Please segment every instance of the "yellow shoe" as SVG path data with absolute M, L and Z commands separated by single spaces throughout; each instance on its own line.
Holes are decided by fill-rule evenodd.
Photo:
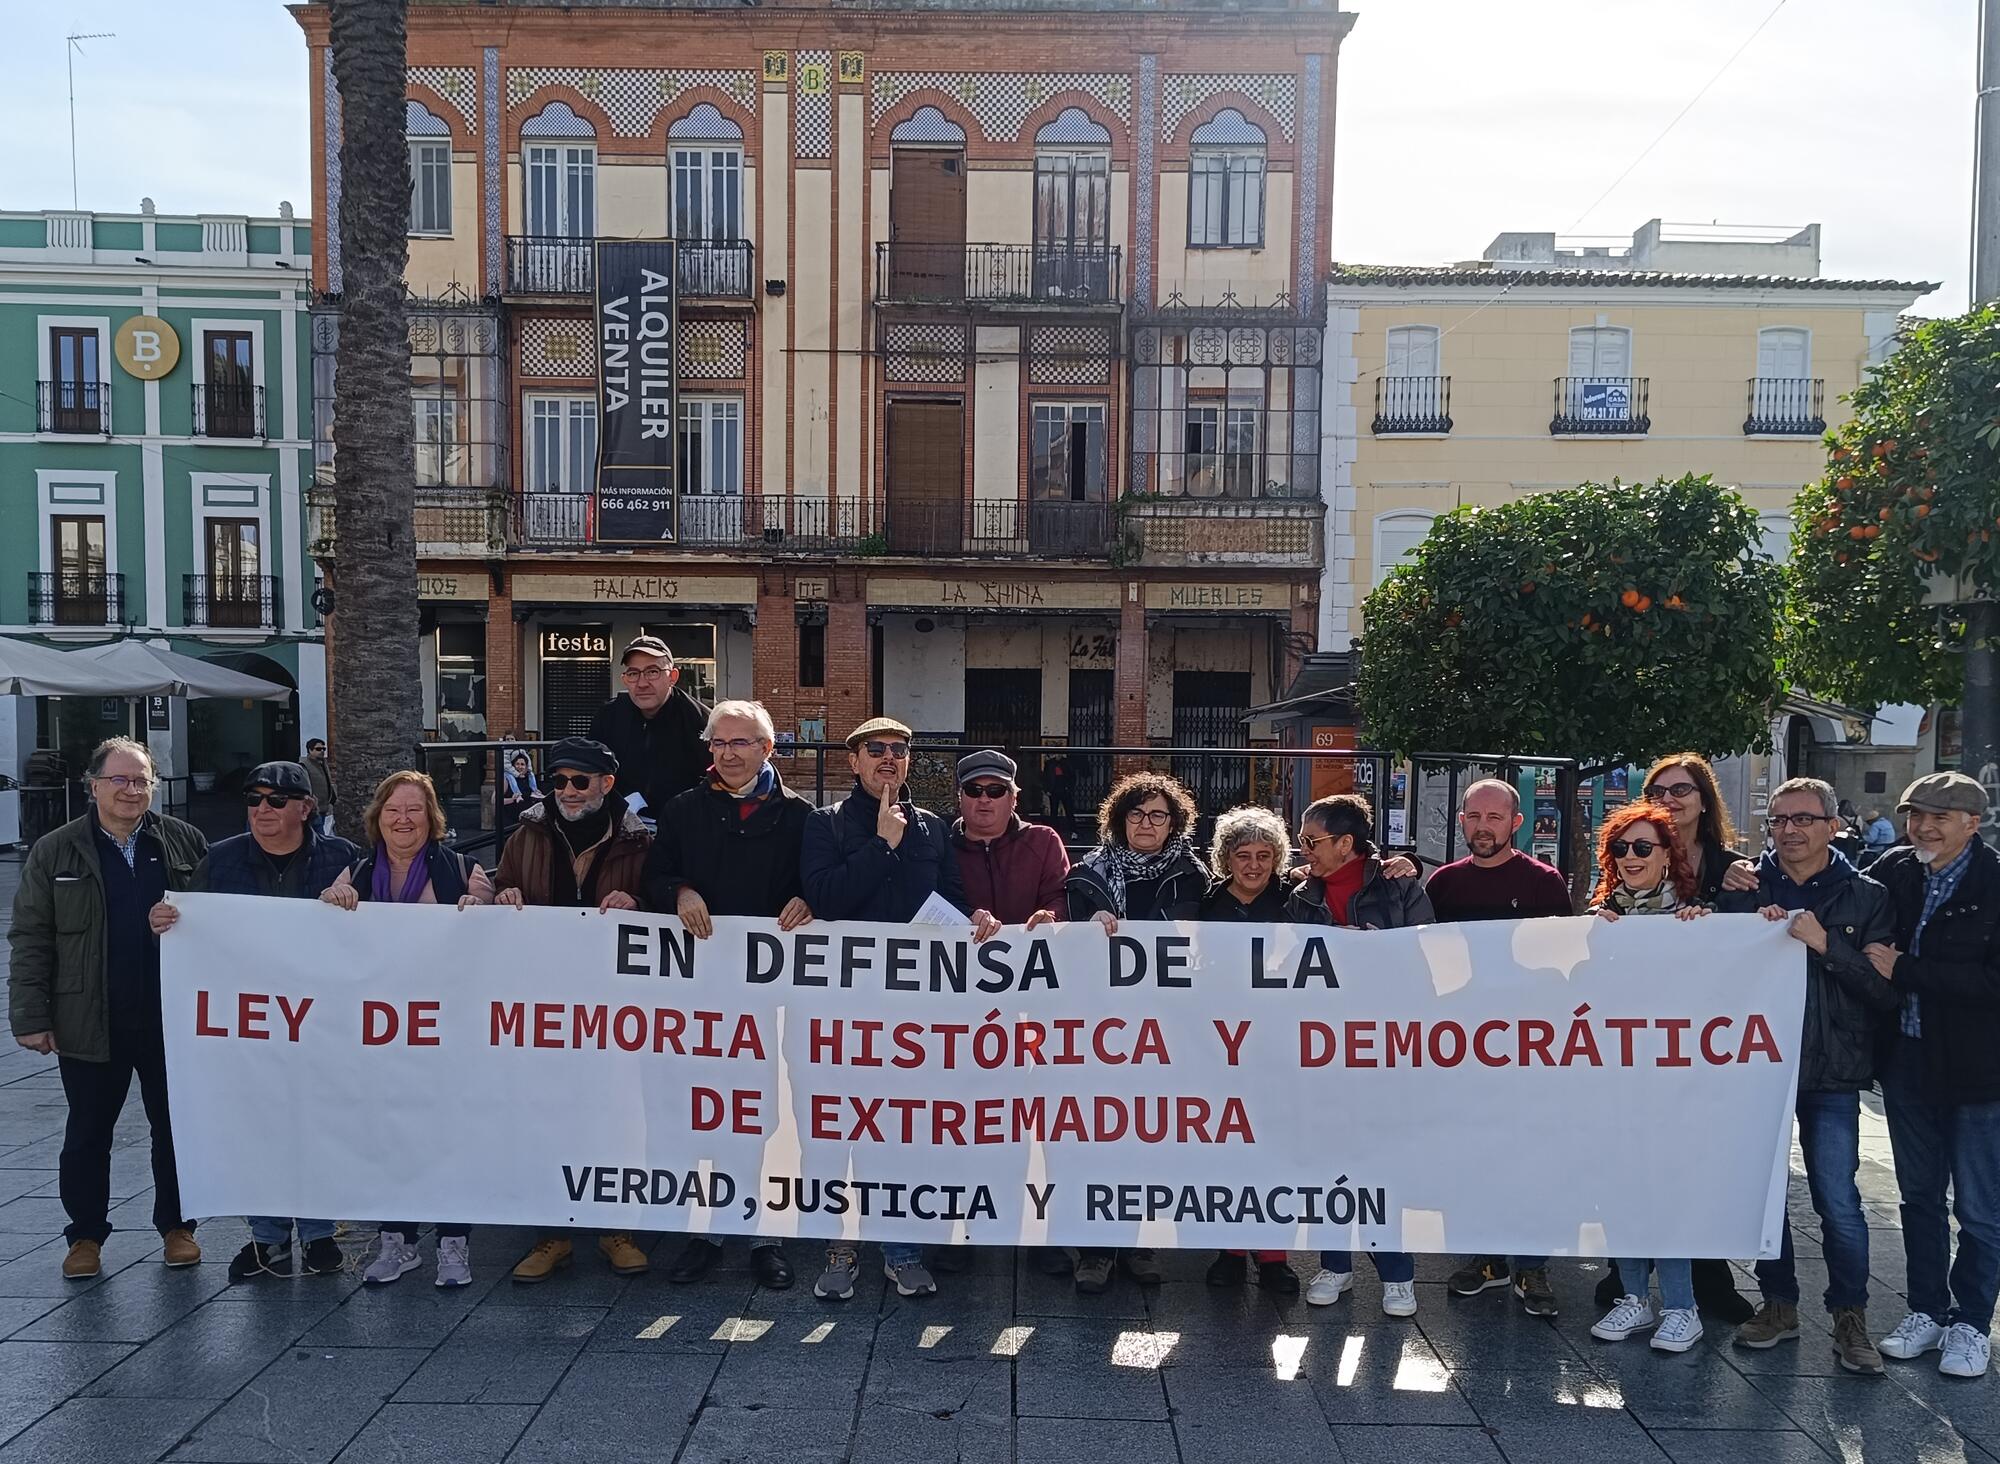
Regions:
M 86 1279 L 98 1276 L 101 1269 L 101 1246 L 99 1242 L 79 1239 L 71 1245 L 62 1264 L 62 1274 L 67 1279 Z
M 554 1237 L 543 1237 L 513 1269 L 512 1278 L 517 1283 L 538 1283 L 546 1280 L 557 1270 L 568 1267 L 572 1260 L 572 1246 L 570 1240 Z
M 632 1275 L 646 1272 L 649 1268 L 648 1256 L 634 1245 L 630 1235 L 625 1232 L 601 1236 L 597 1246 L 614 1272 L 621 1275 Z
M 202 1255 L 200 1247 L 189 1230 L 185 1228 L 175 1228 L 164 1237 L 163 1263 L 170 1268 L 190 1267 L 199 1263 Z

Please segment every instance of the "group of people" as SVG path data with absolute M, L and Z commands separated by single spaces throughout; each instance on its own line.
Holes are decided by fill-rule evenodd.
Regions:
M 1097 812 L 1097 845 L 1073 864 L 1058 833 L 1020 817 L 1018 765 L 1006 752 L 979 749 L 958 760 L 956 818 L 916 806 L 908 795 L 912 731 L 890 717 L 868 719 L 846 737 L 852 789 L 820 808 L 783 783 L 771 719 L 759 703 L 728 700 L 706 709 L 683 691 L 668 647 L 642 636 L 625 648 L 622 694 L 593 721 L 592 734 L 554 743 L 491 873 L 450 847 L 438 793 L 423 772 L 393 772 L 372 792 L 358 846 L 323 829 L 322 783 L 309 764 L 266 762 L 245 784 L 247 832 L 209 846 L 196 829 L 150 810 L 156 772 L 144 745 L 114 737 L 90 760 L 90 810 L 34 845 L 14 905 L 10 1016 L 18 1043 L 56 1056 L 70 1112 L 60 1166 L 69 1278 L 97 1275 L 107 1237 L 111 1132 L 136 1074 L 153 1133 L 154 1219 L 169 1267 L 200 1260 L 193 1219 L 181 1213 L 166 1095 L 158 948 L 177 920 L 169 893 L 190 890 L 321 900 L 351 911 L 364 902 L 661 911 L 707 940 L 717 916 L 908 923 L 936 899 L 961 912 L 979 941 L 1008 926 L 1165 920 L 1305 923 L 1364 929 L 1572 915 L 1576 908 L 1563 875 L 1515 847 L 1523 816 L 1515 786 L 1492 779 L 1468 787 L 1457 815 L 1467 855 L 1429 874 L 1376 848 L 1374 810 L 1356 793 L 1322 797 L 1305 809 L 1296 835 L 1267 808 L 1227 809 L 1200 850 L 1194 798 L 1174 777 L 1146 770 L 1119 779 Z M 2000 859 L 1978 836 L 1988 799 L 1979 782 L 1951 772 L 1918 779 L 1902 797 L 1909 838 L 1862 873 L 1831 844 L 1842 822 L 1832 787 L 1794 778 L 1771 795 L 1762 857 L 1743 858 L 1707 761 L 1681 753 L 1655 764 L 1637 797 L 1604 820 L 1589 908 L 1605 920 L 1742 911 L 1784 922 L 1809 951 L 1796 1111 L 1809 1189 L 1822 1228 L 1835 1356 L 1854 1373 L 1938 1350 L 1947 1376 L 1983 1375 L 2000 1268 Z M 1621 1256 L 1599 1285 L 1595 1336 L 1684 1352 L 1703 1335 L 1702 1312 L 1735 1325 L 1737 1345 L 1762 1349 L 1800 1338 L 1798 1280 L 1788 1227 L 1782 1255 L 1756 1265 L 1761 1305 L 1739 1297 L 1726 1260 Z M 1881 1082 L 1901 1193 L 1911 1312 L 1879 1345 L 1867 1329 L 1868 1234 L 1858 1190 L 1860 1092 Z M 229 1265 L 232 1280 L 343 1269 L 331 1219 L 250 1217 L 251 1239 Z M 1546 1256 L 1473 1257 L 1448 1283 L 1462 1297 L 1504 1287 L 1535 1317 L 1558 1313 Z M 1048 1254 L 1084 1295 L 1106 1292 L 1119 1272 L 1144 1285 L 1163 1278 L 1152 1250 L 1089 1248 Z M 1206 1271 L 1211 1285 L 1302 1290 L 1286 1252 L 1220 1252 Z M 930 1295 L 956 1253 L 891 1242 L 880 1247 L 884 1274 L 902 1296 Z M 364 1280 L 385 1286 L 421 1267 L 417 1221 L 384 1222 Z M 1418 1308 L 1412 1257 L 1371 1251 L 1386 1314 L 1407 1318 Z M 550 1232 L 515 1264 L 515 1283 L 543 1283 L 574 1260 L 571 1235 Z M 813 1290 L 828 1301 L 852 1297 L 862 1270 L 855 1245 L 830 1243 Z M 1333 1305 L 1354 1283 L 1351 1254 L 1326 1250 L 1302 1288 L 1308 1304 Z M 436 1223 L 436 1284 L 471 1281 L 468 1227 Z M 648 1270 L 651 1260 L 629 1232 L 595 1237 L 603 1261 L 622 1275 Z M 671 1280 L 696 1281 L 718 1262 L 721 1242 L 697 1235 L 671 1261 Z M 782 1243 L 752 1239 L 752 1273 L 773 1290 L 795 1283 Z M 1953 1260 L 1947 1191 L 1960 1228 Z

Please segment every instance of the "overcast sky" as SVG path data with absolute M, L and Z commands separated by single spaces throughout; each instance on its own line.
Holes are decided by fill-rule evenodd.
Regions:
M 1937 280 L 1945 287 L 1917 307 L 1933 314 L 1965 305 L 1976 16 L 1974 0 L 1791 0 L 1699 104 L 1607 199 L 1591 206 L 1770 11 L 1771 0 L 1633 0 L 1505 5 L 1489 0 L 1355 0 L 1359 17 L 1340 60 L 1333 255 L 1348 262 L 1427 263 L 1475 257 L 1503 229 L 1626 235 L 1644 221 L 1823 226 L 1826 274 Z M 76 67 L 79 198 L 85 208 L 132 211 L 149 194 L 163 212 L 272 213 L 282 197 L 309 211 L 306 75 L 301 33 L 277 0 L 7 0 L 0 63 L 0 134 L 16 140 L 0 164 L 0 208 L 67 207 L 71 198 L 63 35 L 112 30 L 115 39 L 86 42 Z

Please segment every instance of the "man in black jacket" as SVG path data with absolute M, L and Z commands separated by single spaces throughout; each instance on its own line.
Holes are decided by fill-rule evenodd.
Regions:
M 709 763 L 706 745 L 707 706 L 679 687 L 679 672 L 665 642 L 651 634 L 633 638 L 623 653 L 621 677 L 627 691 L 602 707 L 592 718 L 588 737 L 611 748 L 618 761 L 620 790 L 650 824 L 670 799 L 700 782 Z
M 653 909 L 674 912 L 696 939 L 709 939 L 714 915 L 775 918 L 787 931 L 811 921 L 812 912 L 800 894 L 799 851 L 811 803 L 785 786 L 770 760 L 776 737 L 768 712 L 759 702 L 724 701 L 717 704 L 707 719 L 706 740 L 713 763 L 699 785 L 675 796 L 659 810 L 658 829 L 645 866 L 646 893 Z M 751 1239 L 750 1262 L 759 1284 L 775 1291 L 790 1288 L 794 1278 L 779 1238 L 762 1236 Z M 720 1242 L 693 1235 L 668 1273 L 676 1283 L 693 1282 L 709 1271 L 722 1254 Z M 719 1171 L 726 1168 L 722 1154 L 705 1154 Z M 762 1148 L 759 1144 L 748 1151 L 753 1164 Z
M 1895 912 L 1896 941 L 1866 948 L 1876 969 L 1901 997 L 1880 1070 L 1900 1197 L 1911 1311 L 1879 1348 L 1888 1357 L 1907 1360 L 1941 1348 L 1940 1373 L 1965 1379 L 1984 1375 L 1990 1359 L 1989 1333 L 2000 1283 L 2000 858 L 1978 835 L 1989 801 L 1981 783 L 1960 773 L 1935 773 L 1912 782 L 1897 808 L 1907 816 L 1908 847 L 1891 850 L 1869 872 L 1888 889 Z M 1958 1254 L 1951 1259 L 1950 1215 L 1959 1221 Z
M 1776 846 L 1759 861 L 1757 893 L 1724 897 L 1723 910 L 1759 909 L 1769 920 L 1791 920 L 1791 934 L 1809 949 L 1796 1108 L 1799 1138 L 1813 1206 L 1820 1218 L 1828 1282 L 1823 1299 L 1834 1320 L 1834 1353 L 1843 1369 L 1878 1375 L 1884 1366 L 1867 1329 L 1868 1232 L 1858 1189 L 1860 1091 L 1873 1085 L 1875 1044 L 1883 1015 L 1897 1007 L 1896 990 L 1879 976 L 1864 950 L 1894 939 L 1894 922 L 1887 889 L 1857 871 L 1832 844 L 1839 828 L 1837 795 L 1829 783 L 1800 777 L 1783 783 L 1770 799 L 1766 824 Z M 1764 1304 L 1733 1338 L 1738 1346 L 1760 1349 L 1799 1339 L 1799 1286 L 1788 1214 L 1781 1256 L 1755 1266 Z

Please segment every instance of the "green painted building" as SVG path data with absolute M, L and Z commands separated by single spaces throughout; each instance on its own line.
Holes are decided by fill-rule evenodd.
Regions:
M 325 655 L 306 540 L 304 488 L 310 482 L 313 414 L 308 319 L 310 226 L 283 204 L 277 218 L 156 215 L 148 199 L 139 214 L 0 211 L 0 635 L 67 649 L 129 636 L 296 688 L 290 704 L 0 697 L 0 771 L 20 778 L 35 747 L 59 748 L 74 776 L 90 746 L 115 731 L 149 739 L 176 801 L 271 756 L 298 757 L 305 737 L 326 733 Z

